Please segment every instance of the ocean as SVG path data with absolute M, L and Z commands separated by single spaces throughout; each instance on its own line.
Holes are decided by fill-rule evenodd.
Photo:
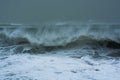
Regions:
M 19 0 L 21 1 L 15 0 L 8 1 L 6 0 L 1 0 L 0 3 L 0 80 L 108 80 L 106 79 L 113 80 L 119 80 L 120 78 L 120 38 L 120 20 L 119 1 L 113 0 L 115 1 L 109 0 L 99 1 L 93 0 L 89 1 L 85 0 L 60 0 L 62 1 L 56 0 L 50 0 L 52 1 L 44 0 Z

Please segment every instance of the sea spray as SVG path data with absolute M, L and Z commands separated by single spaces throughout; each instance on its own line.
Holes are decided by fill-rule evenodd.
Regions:
M 42 25 L 24 25 L 22 24 L 21 25 L 19 24 L 17 25 L 17 24 L 7 24 L 7 26 L 4 24 L 4 25 L 1 25 L 1 28 L 0 28 L 0 40 L 1 40 L 1 44 L 0 45 L 1 47 L 7 47 L 9 53 L 14 54 L 15 53 L 16 54 L 16 53 L 32 53 L 35 54 L 35 53 L 45 53 L 45 52 L 49 52 L 49 51 L 57 51 L 57 50 L 75 50 L 75 49 L 82 49 L 83 50 L 86 49 L 86 51 L 89 49 L 92 49 L 92 50 L 97 50 L 97 53 L 100 53 L 101 54 L 101 49 L 106 51 L 106 48 L 108 48 L 109 50 L 107 50 L 107 51 L 110 51 L 113 50 L 112 52 L 114 53 L 116 53 L 116 52 L 113 52 L 114 50 L 113 49 L 115 49 L 115 51 L 116 51 L 116 49 L 118 49 L 117 51 L 119 51 L 120 48 L 120 24 L 109 24 L 109 23 L 67 23 L 67 22 L 66 23 L 65 22 L 64 23 L 49 23 L 49 24 L 47 23 L 46 24 L 42 24 Z M 5 52 L 7 50 L 4 48 L 4 49 L 0 49 Z M 94 54 L 91 52 L 90 55 Z M 87 52 L 85 54 L 86 55 Z M 107 54 L 108 52 L 106 53 Z

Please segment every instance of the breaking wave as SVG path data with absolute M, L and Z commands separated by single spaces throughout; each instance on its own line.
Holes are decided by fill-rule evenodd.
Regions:
M 8 23 L 6 28 L 3 24 L 0 30 L 0 35 L 1 39 L 4 39 L 14 41 L 10 43 L 27 43 L 39 45 L 46 46 L 64 46 L 71 43 L 82 40 L 83 41 L 85 42 L 87 40 L 105 41 L 113 41 L 119 43 L 120 43 L 120 25 L 118 24 L 105 24 L 99 23 L 83 24 L 61 23 L 58 23 L 54 24 L 48 24 L 37 26 L 31 25 L 33 26 L 20 25 L 14 24 L 8 25 Z
M 109 49 L 107 53 L 109 52 L 118 53 L 120 48 L 120 24 L 116 24 L 100 23 L 50 23 L 52 24 L 32 25 L 13 24 L 1 24 L 0 27 L 0 55 L 5 55 L 9 53 L 11 54 L 22 53 L 43 53 L 47 51 L 66 50 L 73 50 L 77 49 L 83 51 L 84 54 L 85 53 L 92 53 L 92 54 L 94 53 L 90 51 L 87 49 L 92 49 L 90 50 L 97 49 L 101 55 L 101 53 L 106 53 L 105 50 L 107 48 Z M 85 49 L 86 52 L 84 52 Z M 103 48 L 105 49 L 100 49 Z M 116 49 L 114 50 L 112 49 Z M 112 50 L 114 51 L 110 51 Z M 102 51 L 104 52 L 101 52 Z

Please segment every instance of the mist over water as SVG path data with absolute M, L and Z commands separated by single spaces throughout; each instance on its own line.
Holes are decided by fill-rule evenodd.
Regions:
M 0 23 L 16 23 L 33 24 L 39 24 L 42 22 L 60 21 L 81 21 L 85 22 L 91 20 L 99 22 L 110 22 L 119 23 L 120 21 L 120 4 L 119 6 L 120 1 L 118 0 L 83 0 L 33 0 L 0 0 Z

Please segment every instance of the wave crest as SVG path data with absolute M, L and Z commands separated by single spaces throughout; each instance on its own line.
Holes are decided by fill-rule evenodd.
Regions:
M 69 44 L 74 42 L 79 41 L 77 44 L 80 44 L 84 42 L 88 42 L 89 40 L 104 41 L 113 41 L 117 43 L 120 43 L 120 25 L 116 24 L 102 24 L 98 23 L 90 24 L 70 24 L 65 23 L 67 24 L 47 24 L 39 26 L 31 26 L 19 25 L 19 28 L 18 25 L 11 27 L 2 27 L 0 30 L 0 37 L 5 39 L 6 37 L 6 40 L 11 40 L 12 42 L 10 43 L 19 44 L 30 43 L 30 44 L 46 46 L 65 46 Z M 81 40 L 83 42 L 80 42 Z

